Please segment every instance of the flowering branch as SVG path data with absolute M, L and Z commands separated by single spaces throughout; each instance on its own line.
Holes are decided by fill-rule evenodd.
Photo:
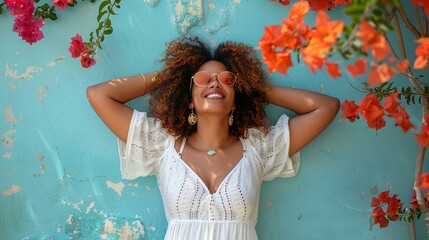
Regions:
M 121 0 L 105 0 L 100 3 L 98 16 L 97 17 L 98 26 L 95 32 L 95 38 L 94 36 L 94 32 L 90 32 L 90 37 L 88 42 L 83 42 L 82 37 L 78 34 L 74 37 L 72 37 L 69 50 L 73 58 L 80 58 L 81 64 L 84 68 L 88 68 L 96 64 L 96 62 L 94 58 L 95 52 L 98 48 L 102 49 L 101 42 L 103 42 L 105 38 L 105 35 L 109 35 L 113 33 L 113 28 L 111 24 L 110 15 L 116 15 L 116 9 L 119 9 Z
M 426 69 L 429 63 L 429 38 L 423 37 L 427 35 L 428 29 L 429 4 L 428 0 L 411 0 L 415 5 L 419 5 L 425 13 L 423 24 L 417 14 L 420 31 L 409 19 L 399 0 L 353 0 L 343 11 L 353 20 L 349 25 L 344 25 L 343 21 L 330 21 L 324 12 L 318 12 L 315 25 L 312 29 L 302 20 L 308 12 L 309 4 L 314 11 L 314 5 L 325 3 L 325 11 L 327 1 L 298 2 L 291 6 L 288 18 L 283 19 L 283 25 L 276 25 L 265 27 L 265 32 L 259 44 L 264 62 L 268 65 L 269 72 L 275 71 L 286 74 L 288 68 L 293 66 L 290 56 L 292 51 L 308 65 L 313 73 L 318 69 L 325 67 L 328 74 L 335 79 L 342 75 L 337 62 L 328 62 L 328 59 L 338 52 L 345 61 L 357 56 L 357 61 L 346 66 L 347 71 L 355 78 L 361 75 L 365 75 L 369 68 L 368 81 L 363 82 L 363 90 L 369 94 L 357 104 L 353 101 L 345 100 L 342 105 L 342 113 L 341 118 L 346 118 L 352 122 L 361 117 L 366 120 L 368 127 L 377 130 L 383 128 L 386 124 L 384 117 L 390 117 L 395 119 L 395 125 L 400 127 L 404 134 L 415 127 L 410 121 L 408 113 L 398 100 L 404 97 L 407 104 L 416 103 L 416 95 L 422 105 L 424 119 L 420 128 L 420 133 L 414 135 L 419 147 L 416 163 L 416 180 L 420 181 L 426 148 L 429 144 L 429 88 L 427 83 L 414 75 L 412 69 Z M 403 209 L 402 204 L 396 199 L 397 195 L 390 197 L 388 192 L 384 192 L 384 199 L 372 204 L 374 211 L 373 215 L 374 223 L 386 228 L 388 221 L 405 220 L 412 222 L 414 215 L 425 213 L 428 227 L 429 227 L 429 207 L 420 188 L 429 190 L 429 173 L 427 179 L 428 184 L 421 186 L 417 184 L 415 193 L 416 199 L 414 208 Z M 416 38 L 419 45 L 415 51 L 417 58 L 411 68 L 409 64 L 399 21 L 400 19 Z M 399 90 L 392 82 L 388 82 L 396 73 L 408 77 L 411 86 L 403 87 Z M 400 50 L 399 55 L 395 52 L 387 32 L 395 30 Z M 328 1 L 333 4 L 343 4 L 347 1 Z M 383 209 L 383 203 L 387 207 L 388 217 Z M 288 5 L 290 1 L 282 1 L 283 5 Z M 411 235 L 415 240 L 415 235 L 411 230 Z

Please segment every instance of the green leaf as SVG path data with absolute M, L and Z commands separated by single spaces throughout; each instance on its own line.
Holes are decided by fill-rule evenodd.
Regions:
M 365 6 L 363 5 L 352 5 L 348 6 L 348 7 L 344 9 L 344 13 L 346 13 L 348 15 L 363 15 L 363 14 L 365 10 Z
M 97 17 L 97 22 L 100 22 L 100 19 L 107 13 L 106 9 L 105 11 L 99 12 L 98 16 Z
M 110 1 L 107 0 L 102 2 L 101 3 L 99 7 L 99 13 L 102 12 L 105 7 L 110 4 Z
M 103 34 L 108 35 L 112 33 L 113 31 L 114 30 L 110 28 L 110 29 L 105 30 L 103 33 Z
M 116 14 L 113 10 L 113 8 L 108 8 L 109 13 L 113 15 L 117 15 Z
M 54 13 L 50 13 L 49 16 L 50 19 L 53 20 L 57 20 L 57 15 Z

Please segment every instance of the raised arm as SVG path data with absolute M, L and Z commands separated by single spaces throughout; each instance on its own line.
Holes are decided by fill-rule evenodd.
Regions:
M 290 143 L 289 156 L 291 156 L 302 148 L 322 132 L 330 123 L 335 117 L 340 107 L 340 103 L 338 99 L 333 97 L 309 91 L 291 88 L 273 86 L 271 90 L 267 94 L 267 102 L 286 108 L 298 114 L 298 116 L 294 117 L 289 120 L 290 134 Z
M 131 76 L 114 79 L 91 86 L 87 88 L 87 97 L 92 107 L 105 124 L 109 127 L 112 132 L 123 141 L 126 142 L 133 110 L 124 104 L 125 103 L 131 100 L 144 95 L 150 92 L 151 88 L 153 73 Z

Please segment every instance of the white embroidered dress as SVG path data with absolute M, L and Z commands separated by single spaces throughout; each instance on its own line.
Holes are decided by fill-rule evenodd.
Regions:
M 255 228 L 257 219 L 260 189 L 263 180 L 271 180 L 276 177 L 291 177 L 296 175 L 300 162 L 299 153 L 290 158 L 288 157 L 289 143 L 289 136 L 288 117 L 284 115 L 279 119 L 276 125 L 272 127 L 267 135 L 256 129 L 250 129 L 248 139 L 240 139 L 244 149 L 242 158 L 221 183 L 215 193 L 211 194 L 206 186 L 200 178 L 182 159 L 174 147 L 177 138 L 172 136 L 161 126 L 160 122 L 148 117 L 146 113 L 134 111 L 130 126 L 126 144 L 119 140 L 120 167 L 123 178 L 131 180 L 141 176 L 156 175 L 164 206 L 168 227 L 165 239 L 186 240 L 232 239 L 237 240 L 243 239 L 248 240 L 257 239 Z

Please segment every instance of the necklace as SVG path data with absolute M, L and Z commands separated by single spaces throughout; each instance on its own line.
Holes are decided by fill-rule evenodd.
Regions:
M 215 147 L 211 148 L 213 147 L 208 146 L 208 144 L 207 144 L 198 138 L 197 134 L 196 133 L 194 134 L 196 138 L 199 142 L 204 144 L 205 145 L 209 147 L 209 151 L 208 149 L 207 154 L 209 156 L 213 156 L 217 153 L 216 150 L 217 149 L 227 142 L 229 139 L 229 135 L 219 144 Z

